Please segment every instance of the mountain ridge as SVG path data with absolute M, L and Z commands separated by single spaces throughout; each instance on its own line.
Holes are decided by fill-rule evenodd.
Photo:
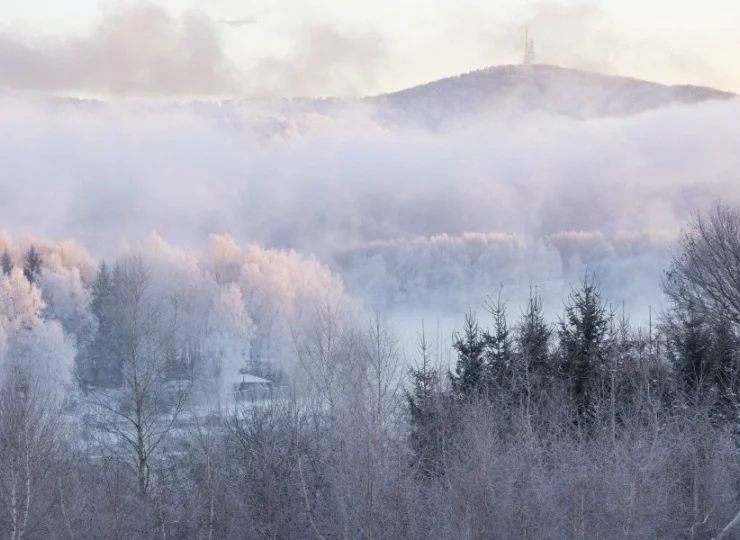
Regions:
M 515 65 L 493 66 L 387 93 L 361 98 L 303 98 L 194 100 L 145 100 L 123 101 L 123 107 L 134 112 L 168 112 L 184 110 L 215 122 L 227 130 L 248 131 L 260 139 L 278 139 L 309 134 L 358 129 L 365 131 L 419 128 L 431 131 L 442 131 L 464 127 L 483 121 L 509 120 L 539 113 L 581 120 L 614 117 L 626 117 L 678 104 L 689 104 L 736 99 L 737 94 L 708 87 L 685 84 L 671 85 L 634 78 L 542 64 L 527 66 Z M 118 103 L 112 101 L 63 97 L 45 98 L 33 94 L 24 98 L 51 110 L 99 110 Z M 24 96 L 4 92 L 1 96 L 16 98 Z
M 652 86 L 672 88 L 693 88 L 705 90 L 720 95 L 738 97 L 737 93 L 703 85 L 685 84 L 669 84 L 631 76 L 612 74 L 576 68 L 566 67 L 543 63 L 526 66 L 521 64 L 513 64 L 493 65 L 463 73 L 444 77 L 398 90 L 375 94 L 364 99 L 371 99 L 405 93 L 417 89 L 434 85 L 447 80 L 466 78 L 470 76 L 482 74 L 490 74 L 498 72 L 519 73 L 528 73 L 545 71 L 576 74 L 596 78 L 612 80 L 619 80 L 629 83 L 643 84 Z
M 392 123 L 421 123 L 432 129 L 443 128 L 452 121 L 452 125 L 492 113 L 495 118 L 508 118 L 538 111 L 582 120 L 591 118 L 629 116 L 675 104 L 689 104 L 738 98 L 736 94 L 704 86 L 687 85 L 670 85 L 634 78 L 541 64 L 526 66 L 494 66 L 389 93 L 368 98 L 373 104 L 385 110 L 386 120 Z

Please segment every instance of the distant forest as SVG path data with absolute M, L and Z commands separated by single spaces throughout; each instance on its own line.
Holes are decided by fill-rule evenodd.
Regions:
M 591 273 L 574 285 L 559 319 L 547 320 L 536 287 L 523 307 L 506 305 L 497 290 L 482 301 L 484 310 L 461 313 L 462 329 L 447 341 L 421 325 L 415 351 L 403 352 L 397 331 L 382 312 L 363 313 L 344 293 L 340 283 L 318 262 L 250 247 L 240 250 L 225 238 L 215 239 L 210 254 L 197 260 L 158 244 L 93 267 L 76 249 L 36 246 L 7 248 L 0 261 L 0 529 L 10 540 L 204 539 L 317 540 L 552 539 L 727 539 L 740 537 L 740 208 L 718 205 L 694 217 L 679 238 L 660 285 L 668 306 L 645 326 L 635 326 L 621 309 L 614 310 Z M 244 372 L 264 378 L 271 389 L 257 400 L 237 402 L 233 392 Z

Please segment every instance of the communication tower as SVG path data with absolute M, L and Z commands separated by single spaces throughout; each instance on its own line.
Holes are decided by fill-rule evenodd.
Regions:
M 525 46 L 523 66 L 529 66 L 535 63 L 535 52 L 534 43 L 533 39 L 529 37 L 529 31 L 528 26 L 525 30 Z

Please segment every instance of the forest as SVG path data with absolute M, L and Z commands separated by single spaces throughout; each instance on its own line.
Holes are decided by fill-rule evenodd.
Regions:
M 41 539 L 344 539 L 730 539 L 740 534 L 740 208 L 719 204 L 697 213 L 678 238 L 660 284 L 667 306 L 640 326 L 601 292 L 598 275 L 587 271 L 564 300 L 561 316 L 548 318 L 536 283 L 525 306 L 509 306 L 496 289 L 477 308 L 460 314 L 462 330 L 448 337 L 420 321 L 416 350 L 404 350 L 398 330 L 384 311 L 356 303 L 326 266 L 292 252 L 238 246 L 228 237 L 212 237 L 205 253 L 197 255 L 172 248 L 157 237 L 123 251 L 115 260 L 97 262 L 75 243 L 54 244 L 2 236 L 0 291 L 0 531 L 10 540 Z M 233 389 L 245 373 L 270 381 L 270 394 L 257 400 L 237 401 Z

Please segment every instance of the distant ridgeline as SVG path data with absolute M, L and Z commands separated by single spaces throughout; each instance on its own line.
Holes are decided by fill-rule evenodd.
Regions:
M 125 106 L 136 112 L 169 112 L 184 110 L 214 120 L 224 129 L 247 133 L 260 139 L 282 138 L 347 128 L 349 118 L 355 127 L 362 121 L 366 128 L 388 129 L 414 127 L 437 131 L 467 126 L 482 118 L 505 119 L 536 113 L 544 113 L 578 119 L 629 116 L 677 104 L 688 104 L 737 98 L 736 94 L 707 87 L 688 85 L 668 85 L 631 78 L 534 63 L 532 53 L 523 64 L 517 65 L 494 66 L 385 94 L 357 99 L 342 98 L 194 101 L 182 103 L 130 103 Z M 108 104 L 97 100 L 62 98 L 37 99 L 49 110 L 102 110 Z M 6 99 L 27 99 L 8 93 Z

